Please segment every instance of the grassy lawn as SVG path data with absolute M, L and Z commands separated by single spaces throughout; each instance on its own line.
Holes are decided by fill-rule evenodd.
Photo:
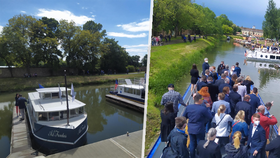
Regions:
M 149 92 L 148 97 L 147 116 L 146 128 L 145 151 L 145 155 L 147 155 L 151 149 L 154 144 L 160 133 L 160 125 L 161 121 L 160 114 L 160 110 L 164 107 L 160 103 L 161 97 L 167 90 L 167 86 L 170 82 L 176 84 L 180 79 L 182 77 L 188 73 L 193 63 L 203 60 L 205 50 L 213 48 L 219 40 L 216 39 L 219 37 L 211 37 L 209 35 L 207 39 L 198 39 L 197 42 L 187 43 L 182 42 L 182 43 L 161 46 L 159 47 L 152 47 L 151 52 L 150 62 L 149 83 Z M 176 91 L 176 85 L 175 88 Z
M 41 77 L 21 78 L 0 78 L 0 88 L 1 86 L 0 92 L 13 92 L 25 90 L 29 90 L 37 88 L 39 88 L 38 84 L 40 84 L 45 87 L 57 87 L 59 82 L 61 86 L 64 86 L 64 76 L 57 76 L 53 77 Z M 94 84 L 100 84 L 108 82 L 112 82 L 112 83 L 116 80 L 114 79 L 123 78 L 131 78 L 144 77 L 144 73 L 142 71 L 141 73 L 129 74 L 106 75 L 98 76 L 84 76 L 86 77 L 80 76 L 67 76 L 67 83 L 70 85 L 72 82 L 74 86 L 78 86 Z

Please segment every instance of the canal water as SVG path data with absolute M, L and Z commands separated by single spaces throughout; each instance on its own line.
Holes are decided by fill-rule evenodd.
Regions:
M 246 49 L 245 47 L 238 47 L 233 45 L 233 41 L 229 42 L 223 42 L 216 48 L 205 53 L 205 57 L 209 58 L 209 65 L 217 68 L 219 64 L 223 61 L 231 67 L 233 65 L 237 62 L 239 62 L 239 66 L 241 69 L 241 75 L 245 75 L 245 78 L 248 74 L 254 83 L 254 86 L 258 88 L 259 93 L 264 103 L 271 101 L 274 101 L 274 104 L 269 112 L 272 114 L 280 121 L 280 90 L 279 92 L 280 86 L 280 74 L 279 70 L 275 69 L 273 63 L 269 63 L 259 62 L 248 61 L 244 62 L 245 58 L 244 53 Z M 183 95 L 190 84 L 191 78 L 188 71 L 187 75 L 183 77 L 177 86 L 178 88 L 177 90 Z M 200 75 L 202 70 L 203 59 L 201 59 L 200 63 L 195 63 L 198 67 Z
M 75 98 L 85 103 L 86 105 L 86 111 L 88 115 L 88 125 L 89 127 L 87 135 L 87 142 L 88 144 L 96 142 L 117 136 L 126 134 L 127 132 L 131 133 L 143 129 L 143 114 L 123 107 L 117 105 L 106 101 L 105 95 L 109 93 L 111 84 L 106 84 L 98 86 L 87 86 L 74 88 L 76 93 L 76 97 Z M 11 128 L 12 116 L 12 112 L 14 104 L 15 93 L 7 93 L 0 95 L 0 154 L 0 158 L 4 158 L 9 155 L 10 147 Z M 19 93 L 27 98 L 27 94 L 32 91 L 24 91 Z

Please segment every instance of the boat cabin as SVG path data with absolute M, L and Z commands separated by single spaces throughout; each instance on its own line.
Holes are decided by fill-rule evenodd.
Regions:
M 59 89 L 58 87 L 54 87 L 52 88 L 48 88 L 36 89 L 37 92 L 29 93 L 29 99 L 30 109 L 32 114 L 36 121 L 51 121 L 62 120 L 67 119 L 67 113 L 66 94 L 65 87 L 60 87 L 61 93 L 61 98 L 60 100 L 59 93 Z M 69 114 L 69 118 L 78 117 L 76 116 L 82 115 L 86 112 L 84 108 L 85 104 L 77 100 L 72 101 L 72 97 L 68 95 Z M 67 89 L 68 91 L 71 89 Z
M 143 93 L 144 91 L 144 86 L 140 85 L 119 85 L 117 89 L 118 93 L 119 94 L 135 98 L 144 99 L 144 97 L 145 97 Z

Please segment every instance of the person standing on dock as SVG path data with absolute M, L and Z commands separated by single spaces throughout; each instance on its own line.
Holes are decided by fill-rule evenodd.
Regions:
M 15 99 L 15 103 L 17 118 L 19 115 L 19 109 L 18 102 L 19 94 L 17 92 Z
M 22 117 L 21 117 L 20 121 L 24 120 L 24 111 L 26 107 L 25 105 L 25 101 L 26 103 L 27 101 L 24 97 L 23 98 L 21 94 L 19 94 L 18 103 L 20 111 Z
M 183 99 L 180 93 L 175 91 L 174 90 L 174 86 L 173 84 L 169 84 L 168 86 L 168 90 L 170 91 L 167 92 L 162 96 L 161 105 L 164 105 L 165 107 L 166 103 L 171 102 L 173 102 L 174 113 L 177 114 L 178 112 L 178 103 L 179 103 L 184 106 L 186 106 L 186 105 L 183 101 Z
M 208 62 L 208 58 L 206 58 L 205 57 L 204 62 L 202 66 L 202 70 L 203 69 L 202 75 L 205 75 L 205 71 L 207 68 L 208 70 L 210 66 L 209 66 Z
M 203 97 L 199 93 L 195 93 L 193 98 L 195 103 L 187 106 L 183 115 L 184 116 L 189 119 L 188 126 L 188 131 L 190 139 L 190 154 L 191 158 L 195 158 L 195 150 L 197 146 L 197 144 L 200 140 L 204 140 L 205 138 L 205 123 L 212 119 L 213 116 L 212 115 L 210 111 L 210 104 L 206 102 L 206 106 L 202 106 L 203 101 L 204 101 Z

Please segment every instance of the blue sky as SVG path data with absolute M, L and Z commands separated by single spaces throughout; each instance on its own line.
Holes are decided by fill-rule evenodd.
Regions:
M 39 0 L 0 0 L 0 32 L 7 23 L 9 19 L 18 14 L 24 14 L 31 15 L 38 19 L 44 16 L 58 20 L 63 19 L 71 20 L 75 21 L 76 25 L 81 26 L 89 20 L 92 20 L 103 25 L 103 29 L 107 30 L 107 37 L 116 39 L 120 45 L 124 47 L 130 55 L 138 55 L 142 57 L 147 54 L 148 46 L 149 27 L 150 23 L 149 21 L 150 15 L 150 0 Z
M 222 14 L 226 14 L 230 20 L 234 23 L 239 26 L 247 27 L 251 28 L 254 24 L 255 25 L 257 29 L 262 29 L 262 22 L 265 20 L 264 17 L 268 4 L 268 0 L 195 0 L 195 3 L 202 5 L 209 8 L 218 16 Z M 279 8 L 280 6 L 280 0 L 274 0 L 275 4 L 276 2 L 276 7 Z

